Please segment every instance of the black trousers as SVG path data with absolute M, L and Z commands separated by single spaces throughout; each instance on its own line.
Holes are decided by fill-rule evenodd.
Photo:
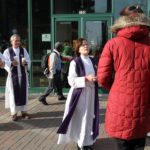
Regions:
M 144 150 L 145 144 L 145 140 L 147 139 L 143 138 L 136 139 L 130 140 L 124 140 L 115 138 L 116 144 L 117 142 L 117 147 L 118 149 L 116 150 Z
M 59 97 L 63 96 L 62 90 L 61 77 L 61 72 L 60 71 L 56 71 L 56 74 L 54 74 L 54 78 L 52 79 L 48 79 L 49 81 L 48 87 L 46 89 L 43 95 L 40 96 L 39 100 L 41 100 L 41 101 L 46 99 L 46 98 L 51 92 L 56 91 L 56 92 L 58 96 Z

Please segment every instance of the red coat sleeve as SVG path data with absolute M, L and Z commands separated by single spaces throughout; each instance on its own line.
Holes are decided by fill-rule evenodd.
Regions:
M 110 41 L 108 41 L 104 47 L 104 48 L 102 52 L 101 56 L 99 60 L 97 73 L 98 81 L 98 82 L 100 85 L 108 90 L 110 90 L 111 87 L 113 82 L 113 75 L 114 71 L 113 67 L 114 69 L 113 65 L 114 66 L 113 62 L 112 47 Z

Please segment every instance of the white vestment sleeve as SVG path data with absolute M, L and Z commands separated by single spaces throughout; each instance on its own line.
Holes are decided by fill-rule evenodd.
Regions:
M 10 56 L 9 51 L 10 50 L 6 49 L 3 54 L 3 55 L 5 59 L 5 64 L 4 69 L 8 72 L 10 72 L 11 64 Z
M 76 64 L 74 60 L 72 61 L 71 61 L 69 69 L 68 82 L 71 87 L 76 88 L 81 88 L 85 87 L 85 76 L 81 77 L 77 77 L 76 68 Z

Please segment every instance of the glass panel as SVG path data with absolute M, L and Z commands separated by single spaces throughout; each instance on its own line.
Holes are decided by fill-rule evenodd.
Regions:
M 64 0 L 62 1 L 58 0 L 54 0 L 54 13 L 56 14 L 60 14 L 77 13 L 104 13 L 111 12 L 112 8 L 111 10 L 112 4 L 112 0 L 73 0 L 75 1 L 68 0 Z
M 95 47 L 103 47 L 103 46 L 106 42 L 108 34 L 107 23 L 107 21 L 86 21 L 86 38 L 88 41 L 92 49 Z
M 22 39 L 23 45 L 24 46 L 28 49 L 28 42 L 27 44 L 28 39 L 28 35 L 27 16 L 27 0 L 0 0 L 0 18 L 1 22 L 0 23 L 0 50 L 3 54 L 3 51 L 10 45 L 9 42 L 10 36 L 15 33 L 21 34 L 20 35 Z M 4 70 L 0 69 L 0 86 L 4 86 L 5 85 L 6 73 Z
M 41 66 L 41 62 L 35 62 L 32 64 L 33 74 L 33 85 L 34 87 L 38 87 L 47 86 L 48 85 L 48 81 L 44 74 L 43 75 L 43 71 L 40 66 Z
M 32 3 L 33 25 L 33 59 L 41 59 L 41 58 L 46 51 L 51 48 L 51 43 L 50 24 L 51 26 L 50 19 L 50 0 L 44 0 L 44 2 L 40 0 L 33 0 Z
M 120 0 L 115 0 L 115 4 L 114 8 L 115 10 L 114 11 L 114 15 L 115 19 L 117 19 L 121 10 L 125 7 L 129 5 L 137 5 L 141 6 L 141 7 L 143 10 L 143 12 L 144 10 L 146 14 L 147 12 L 148 0 L 121 0 L 121 2 L 120 4 Z
M 7 73 L 2 69 L 0 69 L 0 86 L 5 86 L 6 81 L 6 77 Z
M 100 53 L 101 53 L 102 49 L 108 38 L 108 32 L 107 21 L 86 21 L 86 39 L 88 40 L 90 47 L 91 51 L 91 55 L 92 53 L 95 57 L 96 55 L 96 61 L 98 61 Z
M 71 44 L 72 46 L 73 40 L 74 40 L 78 38 L 78 22 L 76 21 L 57 21 L 56 24 L 56 41 L 65 42 L 67 42 Z

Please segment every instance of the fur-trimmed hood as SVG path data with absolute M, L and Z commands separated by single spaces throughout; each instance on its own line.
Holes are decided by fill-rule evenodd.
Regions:
M 149 18 L 146 17 L 145 14 L 137 14 L 136 17 L 122 16 L 117 20 L 116 20 L 114 24 L 111 28 L 111 31 L 115 33 L 119 30 L 123 28 L 128 27 L 139 25 L 142 25 L 150 27 L 150 22 Z

